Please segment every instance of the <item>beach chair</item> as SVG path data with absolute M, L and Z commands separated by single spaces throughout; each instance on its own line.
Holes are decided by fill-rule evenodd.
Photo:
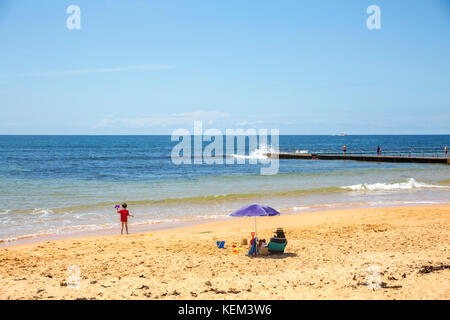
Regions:
M 284 232 L 282 228 L 278 228 L 275 232 L 275 236 L 271 238 L 269 243 L 268 245 L 268 249 L 271 254 L 283 254 L 288 241 L 287 240 L 285 236 Z

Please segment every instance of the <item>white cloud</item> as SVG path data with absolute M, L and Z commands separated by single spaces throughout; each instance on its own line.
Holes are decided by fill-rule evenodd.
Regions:
M 230 117 L 230 114 L 223 112 L 215 111 L 199 110 L 195 110 L 197 111 L 189 112 L 176 113 L 164 114 L 140 114 L 139 117 L 154 118 L 169 118 L 173 119 L 178 118 L 189 118 L 195 120 L 208 120 L 220 118 L 225 117 Z
M 142 114 L 135 117 L 107 117 L 101 120 L 97 123 L 96 128 L 105 128 L 118 126 L 127 128 L 131 128 L 159 127 L 177 126 L 184 125 L 192 125 L 194 121 L 204 121 L 210 124 L 214 123 L 217 120 L 230 117 L 230 114 L 223 112 L 215 111 L 197 110 L 192 112 L 191 112 L 160 114 Z
M 256 121 L 247 121 L 243 120 L 245 121 L 238 122 L 234 125 L 239 126 L 256 126 L 264 123 L 265 122 L 260 120 Z

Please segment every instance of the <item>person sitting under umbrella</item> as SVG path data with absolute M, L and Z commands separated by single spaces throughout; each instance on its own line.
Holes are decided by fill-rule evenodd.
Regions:
M 256 219 L 257 216 L 271 216 L 280 215 L 280 212 L 272 208 L 267 206 L 263 206 L 255 204 L 240 209 L 232 213 L 230 216 L 237 217 L 255 217 L 255 238 L 248 255 L 256 255 L 258 252 L 258 247 Z

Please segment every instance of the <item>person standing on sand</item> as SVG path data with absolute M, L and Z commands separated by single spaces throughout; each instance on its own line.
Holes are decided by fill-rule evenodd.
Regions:
M 342 148 L 342 150 L 345 156 L 346 152 L 346 148 L 347 148 L 345 144 Z
M 130 234 L 128 232 L 127 217 L 129 216 L 134 217 L 134 215 L 129 214 L 129 212 L 127 209 L 127 204 L 123 202 L 122 207 L 123 209 L 119 211 L 119 208 L 117 208 L 117 213 L 121 215 L 121 234 L 123 234 L 124 225 L 126 229 L 126 234 Z

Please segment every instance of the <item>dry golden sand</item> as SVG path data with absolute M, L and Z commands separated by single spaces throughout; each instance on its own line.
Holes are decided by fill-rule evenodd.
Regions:
M 258 218 L 259 236 L 268 240 L 276 227 L 284 227 L 289 242 L 284 256 L 278 257 L 248 258 L 244 252 L 233 254 L 231 244 L 240 244 L 242 237 L 248 237 L 253 227 L 253 219 L 235 219 L 176 229 L 122 236 L 118 235 L 67 239 L 4 248 L 0 249 L 0 299 L 149 299 L 315 299 L 320 298 L 357 299 L 450 299 L 450 293 L 450 231 L 450 205 L 335 210 Z M 79 266 L 81 274 L 81 284 L 78 290 L 66 285 L 67 269 L 73 265 Z M 371 289 L 365 284 L 373 274 L 367 273 L 368 268 L 379 269 L 379 289 Z M 227 249 L 217 249 L 216 240 L 225 240 Z M 424 266 L 434 266 L 428 273 L 420 272 Z

